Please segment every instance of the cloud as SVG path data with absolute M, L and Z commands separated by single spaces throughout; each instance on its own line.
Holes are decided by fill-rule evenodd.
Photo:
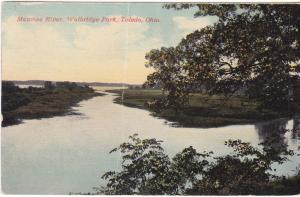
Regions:
M 193 31 L 197 29 L 200 29 L 209 25 L 211 25 L 211 21 L 207 18 L 204 17 L 200 18 L 192 18 L 192 19 L 180 16 L 175 16 L 177 17 L 173 17 L 173 21 L 177 24 L 178 28 L 185 31 Z
M 52 25 L 40 23 L 36 24 L 21 24 L 16 22 L 16 17 L 9 17 L 3 24 L 4 45 L 3 50 L 3 79 L 17 79 L 21 80 L 32 79 L 65 80 L 80 81 L 95 81 L 118 82 L 122 81 L 132 83 L 142 83 L 151 70 L 144 68 L 144 56 L 146 52 L 153 48 L 159 48 L 162 44 L 160 38 L 147 37 L 147 32 L 149 29 L 149 24 L 144 23 L 140 24 L 132 23 L 112 23 L 100 26 L 90 26 L 86 24 L 77 24 L 71 28 L 63 28 L 62 25 Z
M 91 53 L 95 52 L 99 55 L 104 55 L 107 57 L 119 58 L 123 57 L 125 53 L 129 54 L 133 51 L 138 50 L 145 50 L 150 49 L 153 45 L 158 44 L 159 40 L 157 39 L 147 37 L 146 34 L 149 28 L 148 24 L 144 23 L 143 24 L 129 23 L 110 23 L 110 24 L 98 27 L 85 25 L 78 25 L 76 28 L 76 37 L 74 43 L 75 47 L 81 50 L 91 51 L 89 52 Z
M 173 16 L 173 21 L 174 21 L 178 28 L 181 32 L 182 35 L 185 36 L 188 34 L 193 32 L 193 31 L 201 29 L 207 26 L 212 24 L 211 20 L 207 17 L 196 18 L 192 18 L 192 19 L 180 16 L 175 16 L 174 18 Z

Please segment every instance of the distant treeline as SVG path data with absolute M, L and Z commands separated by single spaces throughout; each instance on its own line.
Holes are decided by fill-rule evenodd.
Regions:
M 128 87 L 135 86 L 133 87 L 140 86 L 139 84 L 135 84 L 119 83 L 111 83 L 93 82 L 74 82 L 79 85 L 97 86 L 105 86 L 118 87 L 123 86 Z M 12 82 L 17 85 L 39 85 L 43 86 L 44 85 L 46 80 L 33 80 L 19 81 L 13 80 L 10 82 Z M 54 83 L 59 82 L 63 82 L 61 81 L 51 81 Z
M 99 96 L 104 95 L 96 92 L 87 85 L 79 85 L 73 82 L 61 82 L 53 83 L 49 81 L 45 81 L 42 87 L 34 87 L 30 86 L 27 88 L 21 88 L 17 86 L 11 81 L 2 81 L 2 94 L 1 98 L 2 102 L 2 109 L 1 109 L 3 118 L 2 126 L 7 126 L 20 123 L 22 119 L 30 119 L 50 117 L 60 115 L 64 115 L 72 111 L 71 107 L 75 105 L 79 102 L 83 100 L 91 98 L 95 96 Z

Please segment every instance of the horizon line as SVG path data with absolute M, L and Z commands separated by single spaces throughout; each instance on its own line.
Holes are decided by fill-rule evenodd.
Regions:
M 37 79 L 21 80 L 11 80 L 3 79 L 0 81 L 18 81 L 22 82 L 35 81 L 44 81 L 59 82 L 68 82 L 83 83 L 101 83 L 110 84 L 108 83 L 113 84 L 119 84 L 134 85 L 141 85 L 144 83 L 135 83 L 119 82 L 100 82 L 94 81 L 90 82 L 84 81 L 79 81 L 63 80 L 45 80 Z

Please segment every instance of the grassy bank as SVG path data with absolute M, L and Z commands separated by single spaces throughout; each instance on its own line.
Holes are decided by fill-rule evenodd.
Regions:
M 2 94 L 2 113 L 3 117 L 2 126 L 7 126 L 20 123 L 24 119 L 34 119 L 50 117 L 69 114 L 74 113 L 71 108 L 79 102 L 84 100 L 89 99 L 95 96 L 100 96 L 104 94 L 94 92 L 94 90 L 87 88 L 77 88 L 71 89 L 63 88 L 57 89 L 55 88 L 50 90 L 42 88 L 26 88 L 22 89 L 17 87 L 11 88 L 8 90 L 4 86 Z
M 258 103 L 249 100 L 241 96 L 235 96 L 228 98 L 223 96 L 215 95 L 211 96 L 203 94 L 191 94 L 189 100 L 189 104 L 176 114 L 175 110 L 168 109 L 158 113 L 152 111 L 152 114 L 157 117 L 163 118 L 174 123 L 175 126 L 194 127 L 216 127 L 237 124 L 244 124 L 273 119 L 285 117 L 289 117 L 289 113 L 283 114 L 265 109 L 257 110 Z M 151 101 L 162 96 L 162 92 L 160 90 L 144 89 L 128 89 L 124 90 L 109 90 L 108 92 L 120 94 L 120 96 L 115 99 L 115 102 L 121 104 L 131 107 L 135 107 L 150 110 L 145 104 L 147 101 Z

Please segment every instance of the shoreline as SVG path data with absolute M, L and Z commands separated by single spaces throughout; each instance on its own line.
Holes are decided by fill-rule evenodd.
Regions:
M 158 90 L 145 90 L 147 89 L 134 90 L 126 89 L 123 96 L 123 100 L 121 100 L 121 90 L 107 90 L 106 92 L 114 93 L 118 95 L 113 102 L 124 106 L 146 110 L 150 112 L 152 116 L 166 120 L 172 122 L 172 126 L 176 127 L 195 128 L 214 128 L 232 125 L 243 125 L 279 119 L 289 119 L 293 117 L 290 112 L 285 113 L 281 113 L 269 110 L 264 109 L 260 111 L 251 106 L 240 107 L 237 105 L 232 107 L 220 106 L 213 104 L 212 99 L 208 97 L 207 105 L 203 105 L 198 103 L 194 101 L 191 105 L 186 107 L 178 113 L 176 114 L 174 110 L 170 109 L 163 110 L 162 112 L 156 112 L 149 108 L 144 105 L 145 102 L 157 98 L 161 95 Z M 234 105 L 232 101 L 226 101 L 226 105 Z M 196 99 L 201 99 L 199 95 L 195 95 Z
M 71 91 L 65 90 L 58 90 L 50 91 L 43 89 L 39 89 L 37 88 L 36 92 L 32 93 L 26 94 L 26 97 L 30 97 L 30 102 L 29 102 L 14 109 L 9 111 L 2 111 L 2 127 L 6 127 L 24 123 L 23 120 L 34 119 L 49 118 L 57 116 L 64 116 L 72 114 L 77 114 L 72 108 L 76 106 L 79 102 L 90 99 L 97 96 L 102 96 L 106 94 L 100 93 L 90 89 L 88 90 L 75 90 Z M 38 95 L 33 95 L 38 93 Z

